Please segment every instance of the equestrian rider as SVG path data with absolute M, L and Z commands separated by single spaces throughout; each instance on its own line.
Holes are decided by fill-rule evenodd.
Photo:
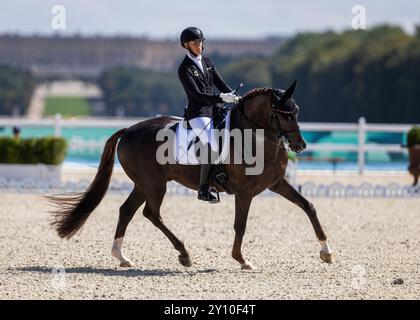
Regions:
M 222 78 L 208 57 L 202 56 L 204 36 L 201 30 L 195 27 L 189 27 L 182 31 L 180 38 L 181 46 L 187 51 L 184 59 L 178 69 L 178 75 L 181 82 L 187 95 L 188 101 L 188 105 L 184 116 L 189 123 L 193 131 L 199 138 L 203 145 L 207 145 L 209 153 L 217 151 L 217 144 L 213 133 L 212 110 L 214 106 L 219 103 L 237 103 L 239 97 L 234 94 L 231 89 Z M 212 163 L 201 159 L 200 176 L 198 199 L 211 202 L 217 202 L 217 198 L 209 192 L 209 176 Z M 216 87 L 221 93 L 216 95 L 213 88 Z

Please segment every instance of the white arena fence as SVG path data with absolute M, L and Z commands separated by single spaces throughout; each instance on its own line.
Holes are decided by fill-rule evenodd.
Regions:
M 407 198 L 420 197 L 420 185 L 414 187 L 410 185 L 401 185 L 397 183 L 392 183 L 385 185 L 371 184 L 367 182 L 357 185 L 336 183 L 328 184 L 317 184 L 313 182 L 306 182 L 296 187 L 305 197 L 312 198 Z M 26 179 L 21 181 L 7 180 L 0 178 L 0 193 L 14 193 L 51 194 L 56 194 L 72 192 L 84 192 L 92 181 L 86 179 L 78 181 L 70 181 L 58 183 L 54 183 L 43 181 L 37 181 L 30 179 Z M 175 182 L 172 181 L 167 184 L 167 195 L 187 195 L 196 196 L 196 191 L 187 188 Z M 112 179 L 108 191 L 110 193 L 122 193 L 127 194 L 132 191 L 133 186 L 132 182 L 123 181 L 123 182 Z M 265 196 L 279 196 L 268 190 L 267 190 L 260 195 Z
M 366 143 L 366 132 L 383 132 L 406 133 L 413 126 L 409 124 L 367 124 L 363 117 L 356 123 L 301 123 L 301 129 L 305 131 L 319 132 L 332 131 L 358 132 L 358 144 L 336 144 L 312 143 L 308 145 L 307 151 L 356 151 L 358 155 L 358 163 L 359 173 L 363 173 L 365 169 L 365 151 L 381 151 L 407 153 L 407 149 L 399 144 L 382 144 Z M 354 197 L 381 198 L 388 197 L 399 198 L 420 197 L 420 187 L 413 187 L 409 185 L 400 185 L 396 183 L 391 183 L 387 185 L 373 185 L 367 182 L 357 185 L 346 185 L 339 183 L 334 183 L 329 185 L 307 182 L 301 185 L 296 185 L 296 178 L 297 164 L 290 161 L 288 167 L 287 177 L 292 184 L 301 191 L 304 196 L 313 197 L 350 198 Z M 144 118 L 118 119 L 62 119 L 58 113 L 54 118 L 34 120 L 23 118 L 0 118 L 0 127 L 9 127 L 16 125 L 23 127 L 53 127 L 55 136 L 61 136 L 62 128 L 74 127 L 85 128 L 107 128 L 126 127 L 146 119 Z M 57 183 L 27 179 L 20 181 L 8 181 L 0 176 L 0 192 L 38 193 L 49 194 L 54 193 L 81 192 L 85 191 L 91 181 L 81 180 L 76 182 L 70 181 Z M 95 141 L 85 141 L 74 136 L 75 141 L 71 145 L 76 148 L 98 149 L 102 150 L 105 140 Z M 174 182 L 169 182 L 167 188 L 168 194 L 179 195 L 196 195 L 195 191 L 186 188 Z M 122 182 L 111 180 L 109 192 L 129 193 L 134 185 L 130 182 Z M 267 190 L 263 195 L 268 196 L 275 194 Z
M 400 153 L 407 153 L 407 148 L 399 144 L 390 144 L 366 143 L 366 136 L 367 132 L 397 133 L 407 133 L 413 124 L 379 124 L 367 123 L 365 118 L 361 117 L 357 123 L 314 123 L 304 122 L 300 124 L 303 131 L 320 132 L 336 131 L 345 132 L 356 132 L 358 137 L 357 144 L 339 144 L 317 143 L 310 143 L 306 150 L 309 151 L 352 151 L 357 152 L 358 170 L 360 174 L 364 174 L 366 161 L 365 156 L 366 151 L 380 151 Z M 113 118 L 103 119 L 96 118 L 88 119 L 62 119 L 61 115 L 57 114 L 54 118 L 50 118 L 33 120 L 25 118 L 0 118 L 0 127 L 9 127 L 16 125 L 23 127 L 54 127 L 54 136 L 62 136 L 62 128 L 121 128 L 130 126 L 146 119 L 147 118 L 131 118 L 117 119 Z M 70 144 L 70 148 L 74 148 L 74 151 L 87 149 L 92 151 L 97 150 L 102 151 L 106 139 L 98 140 L 84 140 L 74 136 Z

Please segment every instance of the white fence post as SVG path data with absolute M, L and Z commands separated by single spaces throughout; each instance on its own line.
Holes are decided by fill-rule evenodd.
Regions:
M 364 117 L 360 117 L 358 121 L 358 167 L 359 173 L 361 176 L 364 172 L 365 162 L 365 152 L 366 132 L 366 121 Z
M 55 114 L 54 131 L 54 136 L 58 137 L 61 136 L 61 120 L 62 120 L 60 112 Z

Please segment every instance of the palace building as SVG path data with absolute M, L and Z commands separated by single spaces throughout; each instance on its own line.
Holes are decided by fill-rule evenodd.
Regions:
M 110 36 L 37 36 L 4 34 L 0 36 L 0 64 L 14 65 L 30 69 L 36 78 L 65 77 L 73 76 L 78 77 L 95 78 L 105 69 L 120 65 L 141 67 L 154 70 L 174 70 L 183 57 L 184 52 L 177 39 L 151 39 L 143 37 Z M 248 55 L 269 55 L 284 42 L 284 38 L 267 38 L 247 40 L 232 39 L 222 40 L 212 39 L 205 43 L 205 53 L 211 56 L 217 54 L 222 56 L 233 57 Z

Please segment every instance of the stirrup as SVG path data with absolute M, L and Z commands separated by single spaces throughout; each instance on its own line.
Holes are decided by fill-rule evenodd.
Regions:
M 210 203 L 216 203 L 220 202 L 219 194 L 217 190 L 213 187 L 211 187 L 207 189 L 209 190 L 204 191 L 204 192 L 200 190 L 198 194 L 198 199 L 201 200 L 206 201 Z M 215 192 L 216 194 L 216 196 L 215 196 L 210 192 Z M 205 194 L 206 196 L 203 195 Z
M 209 200 L 210 203 L 219 203 L 220 201 L 219 193 L 216 188 L 212 187 L 211 186 L 208 190 L 208 193 L 213 196 L 212 194 L 210 193 L 214 192 L 215 194 L 215 196 L 214 197 L 217 199 Z

